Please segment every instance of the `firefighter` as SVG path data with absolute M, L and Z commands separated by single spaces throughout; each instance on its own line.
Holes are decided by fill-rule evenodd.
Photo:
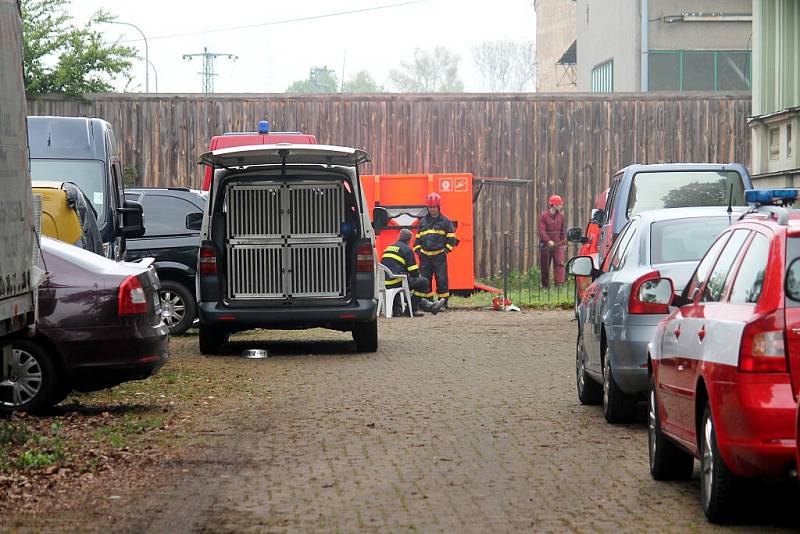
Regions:
M 419 254 L 421 275 L 431 281 L 436 280 L 436 295 L 444 301 L 446 307 L 449 296 L 449 291 L 447 265 L 447 254 L 453 251 L 458 242 L 456 238 L 454 225 L 446 216 L 441 213 L 441 198 L 439 194 L 432 192 L 426 196 L 426 204 L 428 212 L 420 221 L 414 244 L 414 250 Z M 422 297 L 434 298 L 434 293 L 432 291 L 426 294 L 418 294 Z
M 420 274 L 415 255 L 409 244 L 413 233 L 407 229 L 401 229 L 397 242 L 385 248 L 381 260 L 381 264 L 388 268 L 393 274 L 404 275 L 408 277 L 409 288 L 412 292 L 411 307 L 415 317 L 423 315 L 420 310 L 426 311 L 436 315 L 444 305 L 444 301 L 433 303 L 429 300 L 420 296 L 430 294 L 430 281 Z M 402 279 L 396 278 L 392 279 L 388 278 L 385 283 L 387 288 L 393 288 L 402 283 Z M 401 315 L 398 303 L 386 303 L 393 306 L 395 311 L 394 315 Z
M 565 281 L 564 256 L 564 249 L 566 241 L 564 216 L 561 212 L 563 208 L 563 199 L 558 195 L 552 195 L 549 200 L 549 207 L 539 216 L 540 257 L 541 279 L 542 287 L 548 288 L 550 284 L 550 264 L 553 263 L 555 283 L 561 286 Z

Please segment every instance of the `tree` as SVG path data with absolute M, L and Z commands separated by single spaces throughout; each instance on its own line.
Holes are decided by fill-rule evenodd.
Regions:
M 522 92 L 535 86 L 535 51 L 533 43 L 507 40 L 498 40 L 496 41 L 485 41 L 472 47 L 473 60 L 480 71 L 485 86 L 490 92 Z
M 391 83 L 398 91 L 406 92 L 461 92 L 465 89 L 463 83 L 458 76 L 458 65 L 461 57 L 452 53 L 442 46 L 437 46 L 432 53 L 419 49 L 415 49 L 413 63 L 402 62 L 400 69 L 390 71 L 389 79 Z
M 349 80 L 344 83 L 342 88 L 342 92 L 347 93 L 370 93 L 383 92 L 383 87 L 378 85 L 372 76 L 366 70 L 362 70 Z
M 23 0 L 21 4 L 22 10 L 24 47 L 23 66 L 25 87 L 28 94 L 58 93 L 76 96 L 91 92 L 108 92 L 114 89 L 110 82 L 121 76 L 129 83 L 132 60 L 137 57 L 136 49 L 115 43 L 105 44 L 103 35 L 95 29 L 99 24 L 114 20 L 113 16 L 103 10 L 97 11 L 83 27 L 74 26 L 66 10 L 71 0 Z
M 335 71 L 326 67 L 312 67 L 309 73 L 309 77 L 303 80 L 298 80 L 294 82 L 287 88 L 286 92 L 291 93 L 337 93 L 339 90 L 339 83 Z
M 729 189 L 727 180 L 724 178 L 716 182 L 695 182 L 689 183 L 669 191 L 662 199 L 664 208 L 669 208 L 703 206 L 725 206 L 728 202 Z

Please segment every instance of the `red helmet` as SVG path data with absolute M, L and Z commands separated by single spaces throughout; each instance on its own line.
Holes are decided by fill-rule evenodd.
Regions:
M 435 192 L 427 194 L 425 201 L 425 205 L 428 207 L 439 207 L 441 204 L 441 198 L 439 194 Z
M 558 195 L 552 195 L 549 199 L 549 204 L 552 205 L 563 205 L 563 201 L 562 198 Z

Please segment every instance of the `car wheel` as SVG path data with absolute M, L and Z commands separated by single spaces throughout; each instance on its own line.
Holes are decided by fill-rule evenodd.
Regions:
M 650 471 L 653 478 L 657 480 L 685 480 L 691 477 L 694 465 L 694 457 L 680 448 L 663 434 L 661 430 L 656 395 L 655 377 L 651 374 L 648 395 L 648 438 Z
M 199 327 L 199 345 L 201 354 L 206 355 L 213 355 L 220 354 L 224 345 L 228 342 L 229 336 L 228 332 L 218 327 L 204 325 L 201 323 Z
M 161 282 L 161 287 L 159 291 L 159 296 L 161 300 L 162 313 L 162 317 L 165 323 L 168 326 L 170 335 L 179 335 L 184 333 L 191 326 L 196 314 L 196 304 L 194 296 L 185 285 L 171 280 L 166 280 Z
M 725 464 L 719 450 L 713 419 L 709 405 L 707 404 L 703 413 L 700 441 L 701 445 L 701 497 L 705 514 L 708 520 L 715 523 L 725 522 L 733 519 L 738 502 L 737 497 L 741 479 L 731 472 Z
M 356 344 L 356 348 L 357 352 L 376 352 L 378 348 L 378 327 L 377 320 L 366 323 L 357 323 L 353 331 L 353 338 Z
M 582 334 L 579 330 L 576 346 L 576 377 L 578 397 L 582 405 L 599 405 L 602 401 L 603 391 L 601 385 L 588 376 L 585 366 L 586 356 L 585 357 L 584 339 Z
M 0 411 L 7 412 L 18 410 L 33 412 L 44 410 L 53 406 L 64 398 L 61 393 L 65 389 L 65 385 L 60 382 L 64 379 L 58 376 L 56 367 L 52 359 L 38 342 L 30 340 L 15 340 L 13 344 L 13 348 L 8 359 L 0 356 Z
M 603 414 L 607 422 L 612 423 L 627 423 L 631 422 L 635 419 L 637 403 L 635 398 L 623 392 L 616 383 L 611 366 L 610 350 L 607 346 L 603 360 L 603 393 L 602 398 Z

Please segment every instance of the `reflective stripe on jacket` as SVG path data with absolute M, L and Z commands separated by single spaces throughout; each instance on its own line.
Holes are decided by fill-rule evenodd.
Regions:
M 393 274 L 402 275 L 407 275 L 410 279 L 419 276 L 419 269 L 415 254 L 409 245 L 402 241 L 398 241 L 384 249 L 381 259 L 381 264 L 387 267 Z M 401 279 L 391 279 L 387 277 L 386 286 L 393 286 L 401 283 Z
M 435 218 L 431 217 L 429 213 L 421 219 L 414 242 L 414 250 L 423 255 L 428 256 L 432 256 L 447 252 L 451 252 L 458 243 L 455 232 L 455 228 L 453 224 L 447 217 L 442 214 Z

